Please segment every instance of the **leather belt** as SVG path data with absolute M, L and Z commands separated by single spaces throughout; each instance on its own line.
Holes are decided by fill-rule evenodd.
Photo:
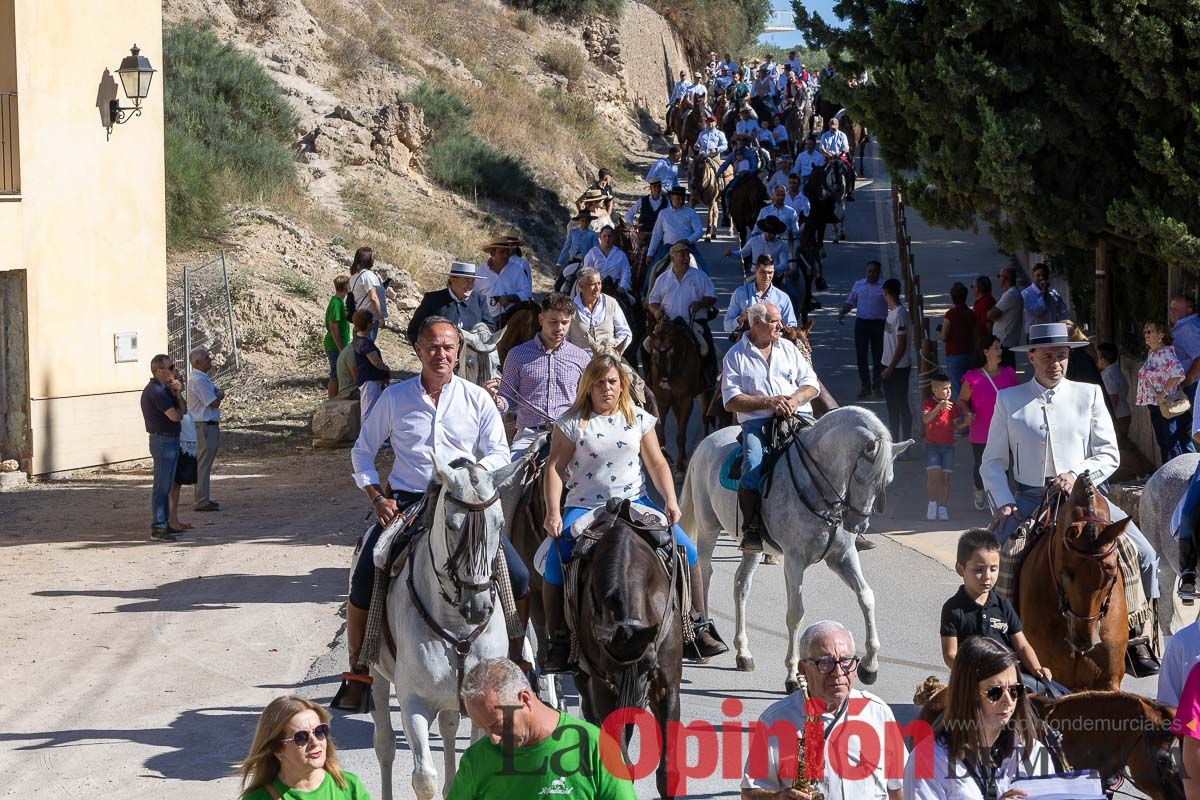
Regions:
M 210 420 L 208 421 L 200 421 L 195 424 L 201 425 L 219 425 L 221 421 L 217 420 Z

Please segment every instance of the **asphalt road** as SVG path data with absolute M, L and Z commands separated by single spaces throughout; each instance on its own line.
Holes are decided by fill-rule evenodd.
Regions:
M 986 516 L 970 510 L 969 450 L 961 443 L 949 524 L 924 522 L 924 469 L 921 460 L 899 465 L 886 512 L 873 521 L 877 549 L 863 554 L 863 568 L 877 598 L 877 616 L 882 645 L 879 678 L 870 689 L 893 706 L 902 723 L 916 715 L 911 702 L 915 687 L 930 675 L 949 677 L 940 657 L 937 628 L 941 604 L 956 591 L 959 581 L 951 566 L 954 542 L 963 528 L 986 523 Z M 818 296 L 823 302 L 813 335 L 815 368 L 842 404 L 852 402 L 858 390 L 851 317 L 839 325 L 833 315 L 870 258 L 884 262 L 884 277 L 897 276 L 888 179 L 879 160 L 869 157 L 855 203 L 848 206 L 847 233 L 851 240 L 827 247 L 826 276 L 831 288 Z M 686 665 L 682 689 L 682 721 L 739 722 L 744 730 L 770 704 L 784 696 L 785 606 L 781 567 L 760 566 L 748 607 L 749 633 L 758 671 L 747 673 L 735 671 L 732 652 L 705 665 Z M 1007 263 L 986 234 L 932 230 L 909 217 L 927 294 L 944 293 L 950 282 Z M 804 592 L 807 623 L 830 618 L 845 623 L 859 640 L 865 629 L 853 594 L 821 564 L 807 571 Z M 361 776 L 374 797 L 379 795 L 379 772 L 371 746 L 372 725 L 367 716 L 339 716 L 334 725 L 343 765 Z M 727 641 L 732 639 L 732 586 L 739 553 L 728 539 L 717 547 L 710 610 Z M 300 692 L 327 702 L 336 684 L 329 676 L 339 673 L 346 659 L 342 636 L 318 658 Z M 740 264 L 722 254 L 733 240 L 723 237 L 702 247 L 725 310 L 729 295 L 741 282 Z M 713 759 L 714 774 L 688 782 L 688 797 L 737 797 L 740 770 L 722 774 L 721 759 Z M 410 796 L 411 761 L 394 704 L 393 719 L 397 732 L 396 796 Z M 741 701 L 743 713 L 731 718 L 724 715 L 721 704 L 729 697 Z M 1126 688 L 1153 695 L 1155 681 L 1126 681 Z M 639 797 L 656 797 L 652 776 L 637 783 Z M 688 443 L 693 450 L 702 436 L 695 415 Z M 465 723 L 460 727 L 458 748 L 465 748 L 470 729 Z M 882 400 L 865 404 L 879 415 L 884 413 Z M 666 440 L 673 449 L 673 434 L 669 428 Z

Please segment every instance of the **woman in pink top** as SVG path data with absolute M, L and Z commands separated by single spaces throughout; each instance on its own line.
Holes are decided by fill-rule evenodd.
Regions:
M 987 506 L 982 480 L 979 471 L 998 392 L 1018 384 L 1016 371 L 1011 367 L 1001 365 L 1002 349 L 1000 340 L 992 334 L 985 334 L 980 338 L 975 367 L 964 375 L 958 402 L 967 410 L 966 417 L 970 424 L 969 437 L 974 457 L 974 503 L 976 510 L 986 510 Z
M 1183 778 L 1185 794 L 1188 799 L 1200 798 L 1200 665 L 1194 664 L 1191 668 L 1183 687 L 1171 728 L 1171 733 L 1181 738 L 1183 767 L 1181 773 Z

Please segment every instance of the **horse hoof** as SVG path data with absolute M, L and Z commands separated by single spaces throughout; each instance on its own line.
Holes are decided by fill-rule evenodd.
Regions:
M 754 661 L 752 656 L 736 656 L 736 668 L 738 671 L 749 672 L 753 672 L 755 669 Z
M 876 682 L 878 675 L 877 670 L 868 670 L 860 667 L 857 673 L 859 679 L 863 684 L 872 685 Z
M 797 681 L 789 678 L 785 682 L 785 693 L 789 695 L 795 692 L 800 687 Z

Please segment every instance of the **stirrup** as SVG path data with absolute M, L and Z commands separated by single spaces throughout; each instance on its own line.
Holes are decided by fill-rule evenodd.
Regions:
M 341 673 L 341 683 L 330 704 L 331 708 L 347 711 L 353 713 L 367 713 L 373 710 L 373 700 L 371 688 L 374 680 L 368 671 L 362 673 L 350 671 Z
M 1192 605 L 1196 599 L 1200 598 L 1200 591 L 1197 591 L 1196 585 L 1198 576 L 1196 570 L 1185 570 L 1179 575 L 1177 586 L 1176 593 L 1184 605 Z M 1186 578 L 1190 578 L 1191 589 L 1187 590 L 1183 589 Z

